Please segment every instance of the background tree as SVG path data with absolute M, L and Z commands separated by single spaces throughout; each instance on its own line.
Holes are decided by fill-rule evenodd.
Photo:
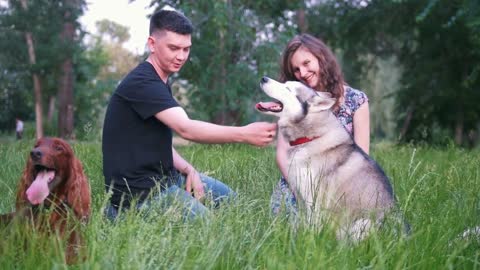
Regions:
M 29 68 L 27 49 L 24 34 L 19 30 L 17 31 L 9 30 L 15 27 L 11 19 L 12 18 L 10 7 L 8 5 L 0 7 L 0 90 L 0 106 L 2 109 L 0 116 L 0 130 L 12 130 L 15 126 L 15 118 L 19 117 L 22 119 L 35 119 L 33 92 L 30 87 L 32 84 L 32 77 L 28 69 Z M 22 105 L 26 103 L 30 105 L 27 109 Z M 7 41 L 16 41 L 14 42 L 5 42 Z
M 96 78 L 104 81 L 111 80 L 117 83 L 132 69 L 140 62 L 141 56 L 136 55 L 123 47 L 123 46 L 130 38 L 129 29 L 126 27 L 115 22 L 105 19 L 96 22 L 96 25 L 98 34 L 94 38 L 94 46 L 102 47 L 102 48 L 109 60 L 109 63 L 101 68 L 100 72 Z
M 277 77 L 281 52 L 288 40 L 297 33 L 309 32 L 323 39 L 334 51 L 340 60 L 347 80 L 352 86 L 366 91 L 370 99 L 372 134 L 375 138 L 398 139 L 402 141 L 423 141 L 441 143 L 452 140 L 461 146 L 477 142 L 480 109 L 477 105 L 480 67 L 480 2 L 473 0 L 405 0 L 305 1 L 271 0 L 173 1 L 151 1 L 157 9 L 170 6 L 184 12 L 194 23 L 193 45 L 189 62 L 180 72 L 170 78 L 177 97 L 196 118 L 224 124 L 243 124 L 264 117 L 253 110 L 253 103 L 266 97 L 258 89 L 258 81 L 264 75 Z M 84 33 L 77 23 L 77 18 L 83 11 L 84 2 L 75 0 L 50 1 L 46 0 L 24 0 L 28 8 L 23 10 L 20 1 L 11 1 L 0 7 L 0 101 L 3 110 L 0 119 L 0 129 L 12 129 L 16 115 L 29 120 L 35 119 L 34 73 L 42 89 L 40 108 L 48 107 L 48 117 L 53 120 L 56 113 L 58 125 L 66 128 L 66 132 L 54 128 L 57 120 L 47 121 L 45 133 L 52 134 L 58 133 L 68 137 L 73 127 L 80 138 L 91 138 L 89 134 L 100 134 L 91 130 L 101 129 L 102 112 L 112 91 L 125 74 L 144 58 L 125 50 L 122 45 L 129 37 L 128 28 L 109 21 L 102 21 L 97 24 L 99 35 L 93 37 L 89 43 L 84 43 Z M 31 65 L 25 34 L 31 31 L 36 63 Z M 55 104 L 62 108 L 60 113 L 56 110 Z
M 5 61 L 3 65 L 3 72 L 7 74 L 15 74 L 20 79 L 26 81 L 22 86 L 35 89 L 34 101 L 37 113 L 35 118 L 37 137 L 43 134 L 42 118 L 45 101 L 55 97 L 61 88 L 60 95 L 68 91 L 73 94 L 73 85 L 71 77 L 72 73 L 71 65 L 76 65 L 71 59 L 76 59 L 72 54 L 77 55 L 82 52 L 74 48 L 78 48 L 79 40 L 69 39 L 76 30 L 71 28 L 76 20 L 83 10 L 84 1 L 57 1 L 39 0 L 34 1 L 22 0 L 22 2 L 16 1 L 9 1 L 7 6 L 2 7 L 2 15 L 0 19 L 0 25 L 4 39 L 0 43 L 0 48 L 5 49 L 0 52 L 1 58 Z M 30 104 L 27 99 L 24 105 L 7 112 L 11 118 L 19 113 L 14 110 L 23 110 Z M 67 94 L 68 100 L 62 100 L 60 104 L 69 103 L 65 106 L 73 110 L 71 94 Z M 23 33 L 31 33 L 31 41 L 21 42 Z M 28 74 L 34 74 L 38 77 L 33 82 L 26 82 Z M 47 133 L 54 136 L 56 132 L 49 129 Z M 35 63 L 32 62 L 32 55 L 35 56 Z M 24 114 L 27 121 L 30 115 Z M 34 46 L 26 46 L 30 43 Z M 58 84 L 61 80 L 64 84 Z M 62 113 L 58 115 L 68 116 Z M 75 4 L 80 6 L 71 6 Z M 25 8 L 20 4 L 24 4 Z
M 185 65 L 181 73 L 172 75 L 172 82 L 175 89 L 189 89 L 183 97 L 184 102 L 188 102 L 188 110 L 201 119 L 223 124 L 242 124 L 259 117 L 252 107 L 260 93 L 258 89 L 259 79 L 265 74 L 275 77 L 278 72 L 278 62 L 279 54 L 286 36 L 290 36 L 291 26 L 284 22 L 288 21 L 283 12 L 289 8 L 296 6 L 290 1 L 213 1 L 202 0 L 198 1 L 152 1 L 152 5 L 161 8 L 168 5 L 184 12 L 192 21 L 195 28 L 192 37 L 193 44 L 189 63 Z
M 75 39 L 75 32 L 78 27 L 77 21 L 79 17 L 83 12 L 84 5 L 85 5 L 84 1 L 78 0 L 65 0 L 63 4 L 62 30 L 60 34 L 60 41 L 61 45 L 64 49 L 61 51 L 63 55 L 60 65 L 60 73 L 58 93 L 59 108 L 58 119 L 58 135 L 63 138 L 72 138 L 74 130 L 74 69 L 73 56 L 74 58 L 76 48 L 78 48 L 77 42 Z
M 130 36 L 126 27 L 108 20 L 96 21 L 97 34 L 89 34 L 89 40 L 85 45 L 86 47 L 78 62 L 78 74 L 76 80 L 77 84 L 76 89 L 78 90 L 75 96 L 76 114 L 75 118 L 76 124 L 76 132 L 78 138 L 88 140 L 100 140 L 104 117 L 104 114 L 108 100 L 118 84 L 124 76 L 140 62 L 143 57 L 133 53 L 123 47 L 124 43 L 128 41 Z
M 18 23 L 18 30 L 22 32 L 25 38 L 26 48 L 28 52 L 28 61 L 33 82 L 34 102 L 35 106 L 36 138 L 43 137 L 43 121 L 42 98 L 42 89 L 40 81 L 40 77 L 37 70 L 33 69 L 37 64 L 35 47 L 33 35 L 31 30 L 28 25 L 24 24 Z M 15 7 L 17 11 L 19 17 L 23 18 L 27 18 L 32 15 L 31 8 L 27 2 L 27 0 L 19 0 L 21 1 L 16 3 Z M 6 21 L 8 25 L 9 21 L 9 17 Z M 10 1 L 10 5 L 15 4 Z M 18 19 L 17 22 L 21 22 Z
M 123 44 L 130 39 L 129 28 L 107 19 L 102 19 L 102 20 L 95 22 L 96 27 L 98 32 L 99 38 L 106 42 L 116 44 Z
M 326 38 L 343 52 L 344 59 L 351 61 L 350 68 L 346 68 L 350 78 L 359 79 L 373 70 L 378 70 L 378 59 L 390 59 L 401 67 L 401 74 L 398 91 L 386 91 L 394 94 L 395 99 L 399 138 L 404 141 L 428 141 L 443 142 L 449 138 L 455 138 L 456 144 L 462 144 L 466 133 L 475 134 L 479 120 L 479 108 L 474 102 L 480 98 L 478 88 L 479 49 L 475 33 L 478 28 L 478 1 L 462 0 L 447 1 L 435 0 L 374 1 L 322 1 L 309 15 L 309 23 L 314 24 L 315 34 Z

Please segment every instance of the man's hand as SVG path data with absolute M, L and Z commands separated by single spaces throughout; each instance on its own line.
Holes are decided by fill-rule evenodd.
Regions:
M 193 190 L 193 193 L 195 198 L 201 201 L 203 201 L 203 199 L 205 195 L 204 187 L 199 174 L 194 168 L 192 168 L 187 172 L 186 179 L 186 191 L 191 194 Z
M 243 127 L 245 131 L 244 136 L 245 134 L 245 142 L 257 146 L 262 146 L 260 147 L 266 146 L 273 141 L 276 134 L 277 124 L 273 123 L 263 122 L 256 122 L 250 124 Z

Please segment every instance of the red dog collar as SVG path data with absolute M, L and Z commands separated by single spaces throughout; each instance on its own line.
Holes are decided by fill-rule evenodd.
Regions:
M 305 137 L 297 138 L 296 140 L 292 141 L 289 142 L 290 146 L 294 146 L 306 143 L 314 140 L 320 137 L 317 137 L 319 136 L 311 138 Z

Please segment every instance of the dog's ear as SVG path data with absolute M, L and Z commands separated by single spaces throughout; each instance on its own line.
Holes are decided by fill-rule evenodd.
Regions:
M 90 215 L 91 197 L 91 193 L 90 188 L 87 177 L 84 173 L 82 165 L 80 161 L 75 157 L 73 157 L 72 168 L 71 174 L 69 179 L 67 180 L 66 187 L 67 192 L 66 197 L 67 202 L 71 207 L 76 215 L 81 221 L 88 220 Z
M 317 95 L 312 97 L 309 101 L 310 106 L 309 110 L 312 112 L 318 112 L 326 110 L 331 109 L 334 104 L 336 103 L 336 99 L 334 98 L 323 96 Z

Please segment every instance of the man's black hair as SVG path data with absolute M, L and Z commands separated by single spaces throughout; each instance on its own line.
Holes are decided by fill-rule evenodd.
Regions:
M 150 20 L 150 25 L 149 34 L 152 35 L 155 31 L 165 30 L 173 32 L 184 35 L 192 33 L 193 27 L 191 21 L 186 17 L 182 14 L 176 11 L 172 10 L 160 10 L 153 15 Z

